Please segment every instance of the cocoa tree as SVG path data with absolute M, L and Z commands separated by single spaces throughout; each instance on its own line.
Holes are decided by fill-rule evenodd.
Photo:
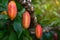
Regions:
M 60 38 L 60 4 L 59 6 L 60 2 L 59 0 L 1 0 L 0 1 L 0 40 L 60 40 L 59 36 Z M 25 15 L 24 13 L 27 11 L 27 12 Z M 10 4 L 9 5 L 10 2 L 12 3 Z M 12 2 L 10 1 L 14 1 Z

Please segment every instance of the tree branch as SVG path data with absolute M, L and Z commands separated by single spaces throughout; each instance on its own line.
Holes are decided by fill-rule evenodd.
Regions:
M 60 30 L 60 27 L 47 27 L 43 28 L 43 33 L 46 32 L 54 31 L 59 30 Z M 31 34 L 35 34 L 35 29 L 29 29 L 29 31 Z

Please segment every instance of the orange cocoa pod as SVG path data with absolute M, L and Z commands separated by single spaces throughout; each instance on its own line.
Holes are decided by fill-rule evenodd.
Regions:
M 42 29 L 41 25 L 37 24 L 36 29 L 36 36 L 38 39 L 42 37 Z
M 30 15 L 28 11 L 25 11 L 23 15 L 22 22 L 24 28 L 27 29 L 29 28 L 30 24 Z
M 17 14 L 17 7 L 15 2 L 14 1 L 10 1 L 8 5 L 8 15 L 12 21 L 16 16 Z

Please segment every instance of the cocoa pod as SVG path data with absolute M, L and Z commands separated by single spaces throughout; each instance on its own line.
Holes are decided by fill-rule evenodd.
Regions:
M 54 36 L 54 40 L 58 40 L 58 35 L 55 31 Z
M 8 5 L 8 11 L 7 9 L 8 13 L 8 17 L 9 16 L 11 20 L 15 19 L 15 18 L 17 14 L 17 7 L 15 2 L 14 1 L 10 1 Z
M 28 11 L 25 11 L 23 15 L 22 22 L 24 28 L 27 29 L 29 28 L 30 24 L 30 15 Z
M 42 37 L 42 29 L 41 25 L 37 24 L 36 29 L 36 36 L 38 39 Z

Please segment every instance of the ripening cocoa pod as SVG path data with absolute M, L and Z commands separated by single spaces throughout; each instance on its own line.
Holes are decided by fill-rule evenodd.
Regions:
M 36 36 L 38 39 L 42 37 L 42 29 L 41 25 L 37 24 L 36 29 Z
M 58 34 L 56 33 L 54 33 L 54 40 L 58 40 Z
M 23 15 L 22 22 L 24 28 L 27 29 L 29 28 L 30 24 L 30 15 L 28 11 L 25 11 Z
M 15 19 L 15 18 L 17 14 L 17 7 L 15 2 L 14 1 L 10 1 L 8 5 L 8 11 L 7 9 L 8 13 L 8 17 L 9 16 L 11 20 Z

